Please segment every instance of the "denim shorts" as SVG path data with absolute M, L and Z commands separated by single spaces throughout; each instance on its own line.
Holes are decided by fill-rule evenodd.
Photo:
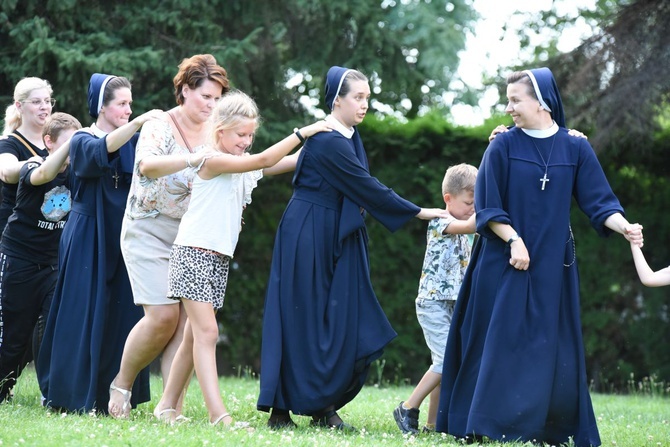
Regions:
M 432 363 L 429 369 L 431 372 L 442 374 L 444 357 L 447 341 L 449 331 L 456 301 L 454 300 L 430 300 L 421 298 L 417 298 L 415 302 L 418 321 L 423 331 L 426 343 L 431 352 L 431 359 Z

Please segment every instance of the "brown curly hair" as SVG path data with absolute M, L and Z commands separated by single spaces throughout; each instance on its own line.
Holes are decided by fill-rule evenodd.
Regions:
M 227 93 L 230 88 L 226 70 L 218 64 L 215 58 L 210 54 L 200 54 L 182 60 L 178 67 L 180 69 L 173 80 L 175 97 L 178 105 L 182 105 L 184 101 L 182 90 L 185 84 L 191 89 L 197 89 L 205 80 L 209 80 L 220 85 L 222 89 L 222 94 Z

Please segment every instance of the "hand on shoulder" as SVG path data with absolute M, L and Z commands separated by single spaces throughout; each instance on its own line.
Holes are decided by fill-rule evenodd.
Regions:
M 140 115 L 133 120 L 135 122 L 140 126 L 151 120 L 161 119 L 165 120 L 164 115 L 166 115 L 164 111 L 159 109 L 154 109 Z

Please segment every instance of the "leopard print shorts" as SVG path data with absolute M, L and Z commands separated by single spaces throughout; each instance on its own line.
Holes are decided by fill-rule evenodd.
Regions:
M 168 279 L 168 289 L 167 298 L 178 300 L 183 298 L 195 301 L 211 303 L 214 309 L 218 310 L 223 306 L 229 270 L 230 257 L 212 251 L 194 247 L 173 245 L 170 255 Z

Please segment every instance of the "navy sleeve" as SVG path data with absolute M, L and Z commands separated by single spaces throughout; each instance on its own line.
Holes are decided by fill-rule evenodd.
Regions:
M 77 177 L 86 178 L 97 178 L 107 173 L 110 167 L 111 154 L 107 152 L 106 138 L 100 138 L 85 132 L 78 132 L 72 137 L 70 145 L 70 164 L 72 171 Z M 113 154 L 118 156 L 118 151 Z
M 495 222 L 512 225 L 509 215 L 504 209 L 503 192 L 507 190 L 507 175 L 509 168 L 509 160 L 507 154 L 508 139 L 506 134 L 500 134 L 490 143 L 482 159 L 477 176 L 475 190 L 475 201 L 477 233 L 486 238 L 499 238 L 489 227 L 489 222 Z
M 580 138 L 579 157 L 574 195 L 580 209 L 589 217 L 592 227 L 602 236 L 606 236 L 613 231 L 605 226 L 604 222 L 610 216 L 618 212 L 624 215 L 624 211 L 618 199 L 615 195 L 591 146 L 586 139 Z
M 356 155 L 351 145 L 346 138 L 334 132 L 330 134 L 323 134 L 327 138 L 314 139 L 310 153 L 316 162 L 317 168 L 326 181 L 346 198 L 368 212 L 390 231 L 395 231 L 419 213 L 420 207 L 401 197 L 370 174 Z

